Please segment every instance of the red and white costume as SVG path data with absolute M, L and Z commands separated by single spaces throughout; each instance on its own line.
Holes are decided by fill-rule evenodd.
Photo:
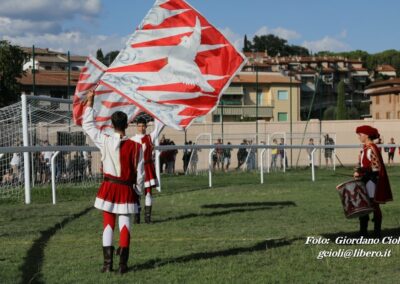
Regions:
M 164 127 L 164 124 L 156 119 L 155 118 L 154 130 L 149 134 L 137 134 L 131 138 L 131 140 L 142 145 L 144 156 L 144 160 L 145 180 L 144 184 L 146 200 L 145 203 L 146 206 L 151 206 L 152 204 L 151 196 L 152 192 L 152 188 L 157 187 L 159 184 L 155 169 L 155 165 L 153 159 L 154 142 L 157 138 Z
M 130 139 L 142 145 L 144 156 L 145 181 L 144 186 L 145 189 L 154 187 L 158 186 L 158 179 L 156 175 L 155 169 L 155 165 L 153 159 L 154 142 L 157 138 L 164 127 L 164 124 L 157 120 L 155 120 L 155 127 L 153 131 L 149 134 L 137 134 Z
M 95 116 L 93 108 L 87 107 L 84 113 L 82 126 L 84 130 L 101 152 L 101 157 L 103 168 L 104 179 L 98 191 L 94 206 L 103 211 L 104 230 L 103 233 L 103 247 L 112 246 L 112 239 L 116 215 L 119 214 L 120 243 L 120 247 L 129 247 L 130 233 L 130 218 L 128 214 L 138 213 L 137 202 L 138 196 L 134 189 L 141 191 L 144 183 L 144 163 L 142 146 L 126 137 L 121 137 L 120 134 L 115 133 L 111 136 L 106 135 L 95 126 Z
M 137 197 L 133 190 L 135 185 L 137 190 L 141 191 L 143 187 L 144 172 L 143 168 L 144 164 L 142 146 L 125 137 L 121 138 L 116 132 L 113 136 L 108 136 L 102 133 L 95 125 L 93 108 L 88 107 L 84 112 L 83 128 L 94 143 L 101 151 L 104 177 L 108 177 L 115 180 L 130 183 L 131 186 L 104 181 L 101 185 L 97 194 L 95 203 L 95 207 L 101 210 L 116 214 L 130 214 L 134 213 L 134 207 Z

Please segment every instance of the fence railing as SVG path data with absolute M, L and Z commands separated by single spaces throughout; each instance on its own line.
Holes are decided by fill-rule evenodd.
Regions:
M 102 175 L 100 169 L 99 158 L 97 163 L 90 162 L 90 169 L 89 167 L 88 160 L 83 158 L 83 153 L 93 152 L 99 155 L 99 151 L 96 147 L 82 146 L 29 146 L 25 147 L 0 147 L 0 158 L 7 154 L 22 153 L 24 158 L 29 157 L 34 153 L 51 153 L 49 161 L 45 166 L 45 170 L 43 171 L 31 167 L 29 162 L 23 161 L 24 166 L 21 170 L 23 173 L 23 180 L 18 181 L 19 186 L 24 185 L 25 203 L 29 204 L 31 200 L 31 191 L 34 180 L 31 179 L 31 170 L 35 170 L 37 174 L 43 174 L 49 178 L 47 182 L 51 181 L 53 205 L 56 203 L 56 187 L 59 182 L 71 182 L 80 183 L 89 181 L 96 182 L 101 181 Z M 209 187 L 213 187 L 213 153 L 218 150 L 231 149 L 250 149 L 256 151 L 259 155 L 258 159 L 259 163 L 256 169 L 260 174 L 260 183 L 263 184 L 265 172 L 270 174 L 270 157 L 265 155 L 272 149 L 284 150 L 295 149 L 310 149 L 310 171 L 311 181 L 315 182 L 316 178 L 314 156 L 317 149 L 360 149 L 363 145 L 356 144 L 354 145 L 251 145 L 174 145 L 156 146 L 155 150 L 160 152 L 171 150 L 208 150 L 208 173 Z M 60 164 L 65 164 L 58 159 L 62 155 L 72 157 L 69 162 L 70 167 L 59 168 Z M 381 148 L 399 148 L 400 145 L 394 144 L 383 144 L 377 146 Z M 92 172 L 92 167 L 97 169 Z M 358 164 L 355 159 L 354 164 Z

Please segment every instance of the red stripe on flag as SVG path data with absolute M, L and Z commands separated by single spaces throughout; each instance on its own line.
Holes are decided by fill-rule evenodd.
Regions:
M 82 73 L 81 73 L 79 77 L 79 81 L 84 81 L 88 79 L 88 77 L 89 79 L 91 75 L 90 74 Z
M 188 33 L 184 33 L 177 35 L 169 37 L 161 38 L 162 39 L 153 40 L 145 42 L 134 44 L 131 45 L 132 48 L 151 47 L 158 46 L 174 46 L 180 44 L 182 40 L 182 37 L 186 36 L 190 36 L 193 32 L 186 32 Z
M 101 95 L 108 94 L 114 92 L 111 90 L 101 90 L 97 91 L 96 89 L 96 95 Z
M 133 100 L 128 96 L 124 94 L 124 93 L 110 85 L 102 81 L 100 81 L 102 85 L 103 85 L 111 89 L 115 92 L 120 95 L 124 98 L 131 102 L 132 102 L 132 104 L 136 106 L 143 111 L 147 112 L 150 115 L 154 118 L 156 118 L 159 120 L 160 120 L 157 115 L 156 115 L 142 106 L 142 105 L 138 103 L 134 100 Z
M 97 84 L 93 83 L 81 83 L 79 82 L 76 87 L 76 90 L 79 92 L 87 91 L 94 87 Z
M 209 112 L 210 109 L 205 109 L 207 110 L 201 109 L 192 108 L 188 107 L 189 108 L 186 108 L 177 114 L 183 116 L 188 116 L 195 117 L 205 115 Z
M 171 10 L 188 9 L 193 9 L 193 8 L 183 1 L 169 1 L 159 6 L 165 9 Z
M 174 84 L 159 85 L 149 86 L 141 86 L 136 90 L 141 91 L 157 91 L 176 92 L 184 92 L 188 93 L 201 92 L 201 88 L 195 85 L 189 85 L 181 83 L 176 83 Z
M 102 103 L 105 107 L 110 108 L 112 108 L 124 106 L 131 105 L 131 103 L 127 102 L 117 102 L 103 101 Z
M 194 118 L 193 117 L 189 117 L 191 118 L 182 119 L 179 124 L 180 126 L 184 128 L 190 124 Z
M 232 74 L 240 67 L 244 60 L 237 52 L 232 46 L 228 46 L 219 49 L 200 52 L 198 53 L 195 60 L 196 63 L 199 67 L 202 73 L 206 73 L 215 75 L 224 76 L 230 74 Z
M 195 11 L 191 10 L 184 13 L 165 19 L 160 25 L 156 26 L 154 26 L 150 24 L 144 25 L 142 29 L 144 30 L 159 29 L 169 28 L 186 27 L 194 27 L 196 23 L 196 17 L 198 17 L 200 21 L 202 27 L 210 26 L 210 25 L 206 19 L 201 15 Z
M 100 66 L 94 61 L 93 61 L 89 56 L 87 60 L 98 69 L 104 72 L 105 72 L 107 71 L 108 70 Z
M 124 66 L 120 67 L 110 68 L 109 67 L 108 72 L 112 72 L 116 73 L 123 72 L 157 72 L 159 71 L 168 64 L 168 58 L 163 58 L 165 59 L 161 59 L 142 63 Z
M 175 104 L 186 105 L 190 107 L 199 108 L 207 108 L 211 109 L 215 104 L 217 102 L 217 98 L 215 97 L 205 96 L 201 96 L 201 97 L 190 99 L 169 100 L 160 101 L 157 103 L 166 104 Z
M 95 120 L 98 122 L 105 122 L 111 119 L 111 116 L 105 117 L 104 117 L 99 116 L 95 117 Z

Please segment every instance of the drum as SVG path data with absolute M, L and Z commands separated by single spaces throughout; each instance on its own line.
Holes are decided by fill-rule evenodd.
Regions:
M 373 211 L 367 192 L 365 185 L 361 180 L 351 180 L 341 184 L 336 187 L 342 202 L 343 207 L 346 218 L 354 218 L 369 214 Z

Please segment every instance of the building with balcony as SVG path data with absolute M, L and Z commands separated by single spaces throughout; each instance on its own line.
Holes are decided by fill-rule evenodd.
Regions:
M 289 121 L 291 115 L 294 122 L 300 120 L 300 82 L 293 77 L 291 78 L 278 73 L 268 72 L 258 72 L 258 79 L 256 72 L 240 72 L 232 81 L 231 85 L 223 94 L 219 106 L 212 114 L 212 122 L 220 122 L 222 114 L 225 122 L 241 121 L 252 121 L 257 119 L 268 121 Z M 257 80 L 258 82 L 258 92 L 257 89 Z
M 368 96 L 370 96 L 371 110 L 371 114 L 374 119 L 400 119 L 400 78 L 391 78 L 393 79 L 377 81 L 369 85 L 365 91 Z
M 35 72 L 35 91 L 36 95 L 40 95 L 54 97 L 58 98 L 72 98 L 79 78 L 79 72 L 72 71 L 70 75 L 70 81 L 68 82 L 68 71 L 51 71 L 41 70 Z M 28 94 L 33 94 L 33 81 L 34 83 L 33 74 L 31 71 L 27 71 L 21 78 L 18 78 L 18 82 L 20 83 L 22 92 Z M 69 92 L 69 97 L 68 96 L 68 90 Z
M 249 59 L 248 64 L 244 67 L 243 71 L 252 72 L 256 69 L 268 72 L 274 72 L 286 74 L 292 74 L 297 80 L 301 82 L 300 89 L 300 115 L 302 120 L 307 119 L 310 112 L 310 118 L 322 118 L 326 109 L 337 105 L 337 86 L 340 81 L 344 80 L 346 87 L 346 103 L 349 109 L 353 109 L 355 118 L 367 117 L 370 115 L 369 106 L 369 97 L 364 92 L 365 87 L 371 82 L 368 70 L 364 68 L 361 59 L 348 59 L 343 57 L 321 56 L 300 56 L 278 57 L 269 57 L 266 53 L 259 52 L 255 53 L 245 53 Z M 314 104 L 311 106 L 312 100 Z
M 55 71 L 59 72 L 68 70 L 69 63 L 72 71 L 80 71 L 84 67 L 87 57 L 81 56 L 71 55 L 68 63 L 68 55 L 64 53 L 59 52 L 41 48 L 35 48 L 35 62 L 33 62 L 33 52 L 32 48 L 25 47 L 21 47 L 26 56 L 26 59 L 23 66 L 23 70 L 26 71 L 31 70 L 35 67 L 35 70 Z
M 374 76 L 377 80 L 379 78 L 388 79 L 394 78 L 397 76 L 396 69 L 392 66 L 388 64 L 382 64 L 384 65 L 379 65 L 374 71 Z

